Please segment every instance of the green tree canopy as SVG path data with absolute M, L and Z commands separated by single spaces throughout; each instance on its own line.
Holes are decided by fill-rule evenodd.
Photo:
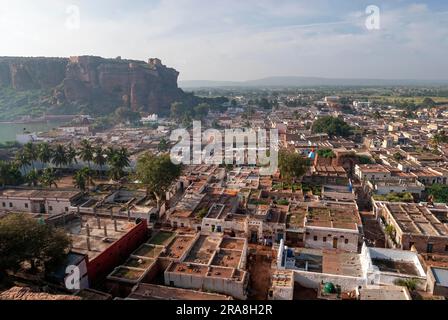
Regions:
M 170 156 L 166 154 L 157 156 L 150 153 L 146 153 L 138 159 L 136 170 L 137 179 L 141 181 L 146 186 L 148 195 L 150 193 L 154 195 L 158 203 L 162 200 L 171 185 L 180 175 L 182 167 L 171 162 Z
M 313 123 L 312 130 L 313 133 L 326 133 L 331 137 L 335 136 L 339 136 L 346 137 L 352 135 L 352 128 L 343 120 L 339 118 L 329 116 L 325 116 L 318 119 Z
M 434 184 L 428 188 L 428 192 L 433 198 L 434 202 L 443 203 L 448 203 L 448 186 L 440 184 Z
M 309 165 L 309 160 L 296 153 L 291 152 L 287 151 L 281 151 L 279 154 L 279 166 L 280 172 L 282 179 L 286 181 L 287 183 L 291 183 L 296 181 L 300 179 L 306 172 Z
M 50 269 L 59 263 L 65 258 L 71 244 L 68 236 L 62 231 L 45 224 L 40 224 L 37 220 L 26 214 L 10 214 L 0 220 L 0 272 L 4 272 L 8 270 L 15 271 L 25 262 L 29 262 L 33 269 L 42 268 L 46 270 Z

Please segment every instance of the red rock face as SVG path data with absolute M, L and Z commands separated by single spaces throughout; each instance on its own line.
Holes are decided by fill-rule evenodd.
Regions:
M 0 58 L 0 87 L 8 87 L 18 90 L 24 90 L 50 88 L 54 88 L 54 103 L 61 103 L 65 101 L 72 102 L 93 103 L 106 101 L 116 106 L 127 106 L 136 111 L 144 111 L 158 113 L 167 113 L 171 103 L 182 98 L 185 93 L 177 87 L 178 71 L 163 65 L 159 59 L 149 59 L 148 63 L 142 61 L 115 59 L 108 59 L 92 56 L 78 56 L 80 57 L 60 58 Z
M 135 61 L 117 59 L 113 60 L 87 56 L 83 57 L 72 58 L 67 67 L 67 76 L 64 82 L 64 90 L 65 98 L 70 101 L 87 100 L 93 96 L 98 97 L 105 96 L 109 99 L 122 105 L 127 106 L 136 111 L 158 112 L 163 112 L 169 109 L 171 103 L 181 98 L 184 93 L 177 87 L 177 79 L 179 74 L 176 70 L 163 66 L 158 59 L 150 60 L 150 63 Z

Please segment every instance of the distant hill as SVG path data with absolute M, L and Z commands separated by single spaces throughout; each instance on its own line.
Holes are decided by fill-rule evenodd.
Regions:
M 388 86 L 411 85 L 448 85 L 448 80 L 429 80 L 407 79 L 369 79 L 331 78 L 309 77 L 287 76 L 283 77 L 269 77 L 255 80 L 235 82 L 237 81 L 215 81 L 201 80 L 179 81 L 179 86 L 184 89 L 191 88 L 207 88 L 230 87 L 294 87 L 329 86 Z
M 185 94 L 178 86 L 177 81 L 179 73 L 174 69 L 167 67 L 157 58 L 146 61 L 128 60 L 119 58 L 109 59 L 93 56 L 77 56 L 68 58 L 22 57 L 0 57 L 0 120 L 13 119 L 23 116 L 39 116 L 45 113 L 53 114 L 87 112 L 97 115 L 106 115 L 114 112 L 117 107 L 123 106 L 133 110 L 164 114 L 168 113 L 171 103 L 185 98 Z

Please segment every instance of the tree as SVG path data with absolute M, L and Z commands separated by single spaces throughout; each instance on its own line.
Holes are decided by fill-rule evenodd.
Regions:
M 128 121 L 132 123 L 137 122 L 141 118 L 139 113 L 137 112 L 132 111 L 130 108 L 124 107 L 120 107 L 116 109 L 115 114 L 117 119 L 122 122 L 128 122 Z
M 432 108 L 437 105 L 436 104 L 436 103 L 432 98 L 426 97 L 422 102 L 422 107 L 427 108 Z
M 77 154 L 76 149 L 72 146 L 74 145 L 70 144 L 69 145 L 66 150 L 66 161 L 68 166 L 70 166 L 74 164 L 75 162 L 76 164 L 78 163 L 77 158 Z
M 399 152 L 395 152 L 393 156 L 394 160 L 399 161 L 403 160 L 404 159 L 406 158 Z
M 76 172 L 76 173 L 73 178 L 75 187 L 79 188 L 81 191 L 85 192 L 88 186 L 90 185 L 94 185 L 93 179 L 92 176 L 92 172 L 88 167 L 84 167 L 84 168 Z
M 173 163 L 170 158 L 170 156 L 166 154 L 157 156 L 150 153 L 146 153 L 138 159 L 136 169 L 136 176 L 139 181 L 146 186 L 147 194 L 153 194 L 157 201 L 158 208 L 160 206 L 160 202 L 163 200 L 166 193 L 171 185 L 181 174 L 182 167 Z
M 32 142 L 29 142 L 25 144 L 23 148 L 23 152 L 25 156 L 29 161 L 34 170 L 35 168 L 35 161 L 38 160 L 38 151 L 36 147 Z
M 0 272 L 11 271 L 16 271 L 21 267 L 22 263 L 27 262 L 31 265 L 31 269 L 34 271 L 39 267 L 45 270 L 49 270 L 64 260 L 71 244 L 69 237 L 63 231 L 56 229 L 49 225 L 39 223 L 37 219 L 25 214 L 10 214 L 0 220 Z
M 448 203 L 448 186 L 440 184 L 432 184 L 428 189 L 428 194 L 432 196 L 434 202 L 441 203 Z
M 67 154 L 64 145 L 58 144 L 55 149 L 53 153 L 53 157 L 52 162 L 56 167 L 61 168 L 65 165 L 67 164 Z
M 91 163 L 93 160 L 93 156 L 94 152 L 93 148 L 91 144 L 88 140 L 85 139 L 81 141 L 79 155 L 82 161 L 83 161 L 88 163 L 88 167 L 91 168 Z
M 100 167 L 100 172 L 102 172 L 103 166 L 106 165 L 107 161 L 105 154 L 101 146 L 98 146 L 94 148 L 93 161 L 95 164 L 96 165 Z
M 306 172 L 309 166 L 309 161 L 305 158 L 296 153 L 285 151 L 281 151 L 279 154 L 279 166 L 280 172 L 282 179 L 288 183 L 292 183 L 298 181 Z
M 335 158 L 336 156 L 332 149 L 320 149 L 322 150 L 318 150 L 318 154 L 320 157 L 327 158 Z
M 25 169 L 31 165 L 31 162 L 29 158 L 23 150 L 21 150 L 17 152 L 15 156 L 15 161 L 18 167 L 24 170 L 26 174 L 27 170 Z
M 21 173 L 17 166 L 17 165 L 14 164 L 10 162 L 0 161 L 0 185 L 3 187 L 7 185 L 17 185 L 21 183 L 22 177 Z
M 444 143 L 448 143 L 448 136 L 444 130 L 442 130 L 439 132 L 434 134 L 432 138 L 431 139 L 430 143 L 434 150 L 437 150 L 440 144 Z
M 37 187 L 39 183 L 40 178 L 38 170 L 34 169 L 33 169 L 26 175 L 25 179 L 29 187 L 30 186 Z
M 195 118 L 201 120 L 207 116 L 210 110 L 210 106 L 206 103 L 202 103 L 198 105 L 194 108 L 194 110 Z
M 46 168 L 42 173 L 41 177 L 40 175 L 40 180 L 41 184 L 45 187 L 51 188 L 53 186 L 58 187 L 57 182 L 59 179 L 56 174 L 55 170 L 52 168 Z
M 45 142 L 38 145 L 37 150 L 38 148 L 37 154 L 38 156 L 38 160 L 42 162 L 44 165 L 48 165 L 50 162 L 52 158 L 53 151 L 51 147 L 48 143 Z
M 168 151 L 169 147 L 169 145 L 167 141 L 165 140 L 167 139 L 162 138 L 159 143 L 158 147 L 158 151 L 160 152 L 164 152 Z
M 109 174 L 111 179 L 117 181 L 121 179 L 124 175 L 124 169 L 130 165 L 130 157 L 127 149 L 123 147 L 119 149 L 109 148 L 108 153 L 108 157 L 107 161 L 109 165 Z
M 325 116 L 318 119 L 313 123 L 312 128 L 312 133 L 326 133 L 331 137 L 335 136 L 339 136 L 346 137 L 352 135 L 352 129 L 346 122 L 339 118 L 329 116 Z

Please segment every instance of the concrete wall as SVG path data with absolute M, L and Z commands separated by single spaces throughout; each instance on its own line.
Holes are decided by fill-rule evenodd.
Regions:
M 360 286 L 365 286 L 366 282 L 365 278 L 343 276 L 326 274 L 320 273 L 308 272 L 300 270 L 293 270 L 294 274 L 294 281 L 307 288 L 318 289 L 318 288 L 322 282 L 330 282 L 336 285 L 340 286 L 342 291 L 353 290 Z
M 36 213 L 40 213 L 40 209 L 38 203 L 39 201 L 33 201 L 29 199 L 23 198 L 25 199 L 12 198 L 0 197 L 0 210 L 21 212 Z M 69 200 L 62 200 L 50 199 L 48 200 L 42 201 L 45 206 L 45 213 L 52 214 L 57 214 L 66 213 L 70 210 L 71 204 Z
M 354 232 L 346 231 L 330 228 L 311 228 L 307 227 L 305 234 L 305 248 L 322 249 L 333 249 L 333 242 L 336 237 L 337 241 L 337 249 L 338 249 L 350 252 L 357 252 L 358 248 L 359 234 Z M 317 237 L 317 240 L 314 238 Z
M 241 300 L 246 300 L 247 272 L 242 281 L 237 281 L 230 279 L 210 277 L 198 275 L 164 271 L 164 275 L 165 281 L 165 285 L 189 289 L 196 289 L 207 290 L 229 295 Z

